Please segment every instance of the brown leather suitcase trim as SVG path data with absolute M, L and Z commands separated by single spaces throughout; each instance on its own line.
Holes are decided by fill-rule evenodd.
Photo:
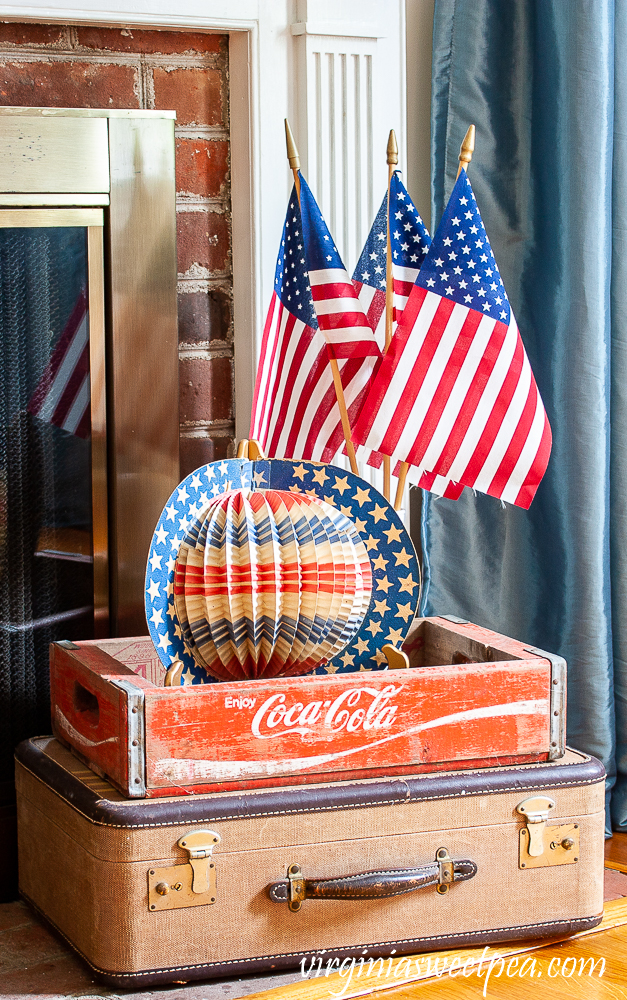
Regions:
M 329 959 L 360 958 L 366 946 L 368 958 L 388 957 L 392 951 L 397 956 L 418 951 L 428 945 L 431 950 L 444 950 L 468 946 L 539 939 L 558 938 L 597 927 L 603 917 L 603 913 L 592 917 L 487 930 L 383 942 L 377 945 L 358 944 L 348 949 L 325 949 L 323 956 L 323 968 Z M 32 901 L 22 892 L 24 898 L 48 925 L 74 949 L 104 984 L 122 988 L 171 984 L 173 974 L 185 975 L 188 980 L 201 980 L 207 978 L 232 977 L 255 973 L 298 968 L 303 960 L 309 961 L 321 956 L 322 952 L 312 951 L 262 956 L 246 960 L 188 966 L 175 966 L 165 969 L 131 973 L 116 973 L 94 966 Z
M 171 802 L 162 799 L 111 801 L 103 799 L 34 746 L 36 740 L 26 740 L 18 746 L 15 756 L 22 766 L 62 797 L 75 809 L 97 825 L 138 829 L 253 817 L 318 812 L 441 799 L 493 794 L 550 787 L 576 787 L 598 783 L 607 776 L 602 762 L 583 754 L 583 761 L 563 766 L 556 775 L 555 764 L 528 764 L 504 769 L 494 768 L 470 772 L 443 773 L 399 779 L 369 779 L 359 782 L 340 782 L 317 786 L 301 786 L 242 793 L 181 797 Z

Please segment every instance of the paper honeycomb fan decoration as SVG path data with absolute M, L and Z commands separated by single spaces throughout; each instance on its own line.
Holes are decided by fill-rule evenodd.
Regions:
M 151 638 L 166 669 L 179 660 L 183 684 L 315 673 L 329 673 L 386 668 L 387 660 L 380 647 L 389 644 L 400 648 L 418 607 L 419 573 L 413 546 L 397 511 L 368 483 L 346 470 L 314 462 L 241 457 L 205 465 L 187 476 L 173 492 L 158 521 L 150 547 L 146 579 L 146 615 Z
M 372 594 L 372 574 L 367 550 L 354 525 L 340 512 L 319 498 L 279 490 L 253 491 L 242 489 L 221 495 L 195 520 L 180 546 L 174 572 L 174 604 L 185 642 L 196 662 L 215 678 L 228 680 L 308 673 L 343 649 L 362 624 Z

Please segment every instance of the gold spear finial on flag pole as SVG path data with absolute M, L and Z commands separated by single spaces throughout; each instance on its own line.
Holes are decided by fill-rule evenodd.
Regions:
M 466 170 L 472 159 L 475 146 L 476 129 L 474 124 L 471 124 L 468 129 L 462 142 L 459 155 L 459 165 L 456 177 L 458 179 L 462 169 Z M 394 506 L 396 510 L 400 509 L 408 468 L 407 463 L 403 462 L 399 471 L 399 477 Z
M 300 170 L 300 160 L 298 150 L 288 121 L 286 117 L 285 122 L 286 143 L 288 162 L 293 172 L 299 204 L 300 204 L 300 180 L 298 173 Z
M 358 476 L 359 472 L 351 432 L 339 368 L 335 358 L 329 358 L 333 379 L 336 397 L 340 414 L 344 438 L 352 472 Z M 299 174 L 300 166 L 300 158 L 289 123 L 286 117 L 285 122 L 286 142 L 288 161 L 293 173 L 299 205 L 301 200 L 300 191 L 301 187 Z
M 398 146 L 394 130 L 391 128 L 389 135 L 387 147 L 387 161 L 388 165 L 398 165 Z
M 394 298 L 390 228 L 390 186 L 395 167 L 398 163 L 398 146 L 394 130 L 392 129 L 389 134 L 386 153 L 388 168 L 387 207 L 386 278 L 386 303 L 385 342 L 384 353 L 387 352 L 392 338 L 393 324 L 393 302 Z M 391 461 L 389 456 L 384 456 L 383 463 L 383 491 L 385 498 L 389 501 L 391 494 Z
M 476 133 L 475 124 L 470 124 L 460 148 L 459 158 L 459 165 L 456 179 L 459 178 L 462 169 L 466 169 L 471 162 L 475 146 L 475 137 Z

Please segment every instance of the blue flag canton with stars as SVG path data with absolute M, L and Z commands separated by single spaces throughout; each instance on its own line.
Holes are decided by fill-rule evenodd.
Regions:
M 420 286 L 507 324 L 510 322 L 510 306 L 475 199 L 466 171 L 462 170 L 454 188 L 416 282 Z
M 393 262 L 399 266 L 419 269 L 431 243 L 431 239 L 422 219 L 404 186 L 397 171 L 392 176 L 390 187 L 390 203 L 391 207 L 390 224 Z M 378 212 L 353 275 L 354 280 L 385 290 L 386 284 L 387 218 L 387 192 Z
M 307 264 L 308 270 L 313 271 L 328 269 L 344 269 L 344 265 L 314 197 L 304 178 L 299 174 L 301 186 L 300 195 L 300 205 Z
M 275 273 L 275 291 L 285 308 L 307 325 L 314 329 L 318 327 L 308 275 L 304 245 L 302 221 L 295 186 L 290 197 Z

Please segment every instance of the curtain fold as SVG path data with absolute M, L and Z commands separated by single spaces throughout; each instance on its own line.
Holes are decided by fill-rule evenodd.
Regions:
M 627 0 L 435 0 L 432 107 L 432 219 L 437 223 L 454 182 L 460 143 L 470 122 L 477 125 L 477 144 L 468 173 L 552 427 L 553 449 L 548 469 L 529 512 L 468 491 L 456 502 L 424 496 L 422 523 L 425 576 L 423 614 L 452 613 L 564 656 L 568 664 L 568 738 L 571 745 L 602 758 L 608 771 L 608 794 L 619 774 L 613 796 L 614 823 L 627 829 L 627 382 L 627 119 L 624 46 Z

